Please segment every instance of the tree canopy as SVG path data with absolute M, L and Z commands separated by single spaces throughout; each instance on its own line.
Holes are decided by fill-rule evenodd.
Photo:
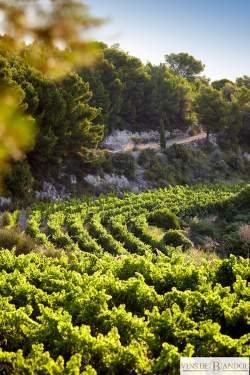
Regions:
M 165 60 L 167 65 L 173 72 L 182 76 L 188 79 L 192 79 L 203 71 L 205 66 L 201 61 L 196 59 L 191 55 L 187 53 L 181 53 L 177 54 L 173 53 L 166 55 L 165 56 Z
M 209 86 L 201 89 L 199 94 L 196 99 L 196 110 L 198 115 L 198 119 L 205 129 L 208 135 L 208 137 L 210 133 L 218 133 L 223 127 L 225 123 L 225 113 L 226 109 L 222 94 L 216 90 Z

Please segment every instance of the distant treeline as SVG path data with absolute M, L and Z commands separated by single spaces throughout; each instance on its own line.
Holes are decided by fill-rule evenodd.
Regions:
M 96 156 L 96 150 L 104 135 L 116 129 L 127 129 L 132 131 L 159 130 L 163 125 L 167 131 L 177 128 L 187 129 L 189 125 L 201 124 L 208 133 L 220 133 L 222 142 L 225 147 L 250 147 L 250 77 L 246 76 L 239 78 L 234 83 L 226 79 L 210 83 L 206 77 L 200 75 L 205 66 L 189 54 L 184 53 L 165 55 L 165 63 L 156 66 L 149 63 L 145 65 L 138 59 L 121 50 L 118 46 L 109 47 L 100 42 L 101 57 L 95 65 L 88 68 L 79 68 L 77 73 L 72 73 L 60 80 L 52 80 L 47 78 L 26 63 L 24 58 L 15 58 L 4 53 L 0 54 L 0 84 L 19 87 L 22 109 L 37 121 L 37 133 L 35 145 L 27 155 L 26 161 L 13 166 L 13 176 L 15 169 L 22 169 L 34 171 L 54 165 L 61 165 L 72 156 L 86 162 Z

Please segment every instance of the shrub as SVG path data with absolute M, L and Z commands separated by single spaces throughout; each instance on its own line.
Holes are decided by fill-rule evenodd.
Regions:
M 152 224 L 165 229 L 180 229 L 180 224 L 179 219 L 176 214 L 167 209 L 160 209 L 151 213 L 148 218 L 150 224 Z
M 135 172 L 135 161 L 132 155 L 124 153 L 117 153 L 112 155 L 111 159 L 113 167 L 113 170 L 115 170 L 117 174 L 126 176 L 127 178 L 132 179 L 134 178 Z
M 11 250 L 15 247 L 16 249 L 16 254 L 25 254 L 33 250 L 36 246 L 35 242 L 32 238 L 27 235 L 22 233 L 15 230 L 0 229 L 0 248 L 3 248 Z
M 216 236 L 216 229 L 214 224 L 209 222 L 206 220 L 199 220 L 195 218 L 191 223 L 190 226 L 190 228 L 193 234 L 203 235 L 207 236 L 212 237 Z
M 182 161 L 183 162 L 188 162 L 194 158 L 194 151 L 186 146 L 187 145 L 175 144 L 170 147 L 166 149 L 165 153 L 169 160 L 178 159 Z
M 166 186 L 167 182 L 167 178 L 168 176 L 166 170 L 162 164 L 158 159 L 156 162 L 146 169 L 145 168 L 144 176 L 146 180 L 152 183 L 154 187 L 165 186 Z
M 248 186 L 244 189 L 234 198 L 236 207 L 239 208 L 243 208 L 250 207 L 250 185 L 246 185 Z
M 6 227 L 12 224 L 12 218 L 10 213 L 8 212 L 4 212 L 1 217 L 1 223 L 2 227 Z
M 5 181 L 6 189 L 10 192 L 13 197 L 24 198 L 28 197 L 31 194 L 34 180 L 31 173 L 30 168 L 27 162 L 18 162 L 13 165 L 12 169 L 11 174 L 6 177 Z
M 146 168 L 148 168 L 154 165 L 158 160 L 155 150 L 149 149 L 144 149 L 146 150 L 142 150 L 140 153 L 137 161 L 140 166 Z
M 167 231 L 162 240 L 162 242 L 166 245 L 175 247 L 180 246 L 185 250 L 191 249 L 193 245 L 191 241 L 187 238 L 183 232 L 183 231 L 171 229 Z
M 223 287 L 230 286 L 236 281 L 236 277 L 235 273 L 234 268 L 236 262 L 236 258 L 235 257 L 231 255 L 229 259 L 225 259 L 220 263 L 215 275 L 215 279 L 217 283 L 220 283 Z
M 234 253 L 241 256 L 248 256 L 249 249 L 249 245 L 243 237 L 242 229 L 241 231 L 240 228 L 238 228 L 234 230 L 236 231 L 231 231 L 223 236 L 223 241 L 224 247 L 228 253 Z

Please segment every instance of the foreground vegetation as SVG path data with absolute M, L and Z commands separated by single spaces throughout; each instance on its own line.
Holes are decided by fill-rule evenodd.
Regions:
M 233 258 L 217 262 L 212 266 L 206 260 L 200 266 L 184 263 L 183 256 L 173 253 L 171 257 L 162 254 L 147 256 L 131 255 L 115 258 L 107 254 L 99 257 L 86 253 L 75 252 L 70 258 L 64 257 L 55 260 L 32 254 L 16 257 L 8 251 L 1 251 L 1 323 L 0 328 L 1 336 L 0 369 L 3 374 L 173 374 L 179 374 L 179 356 L 249 356 L 249 334 L 247 334 L 249 307 L 249 289 L 247 288 L 248 268 L 247 260 Z
M 189 238 L 188 221 L 221 213 L 230 220 L 238 215 L 238 229 L 245 221 L 247 227 L 249 211 L 249 187 L 236 185 L 210 188 L 203 186 L 194 188 L 180 187 L 136 194 L 128 194 L 123 198 L 104 196 L 95 201 L 90 199 L 49 204 L 37 204 L 29 211 L 26 230 L 26 241 L 31 241 L 30 247 L 0 251 L 0 293 L 1 297 L 0 334 L 0 373 L 8 374 L 179 374 L 179 356 L 248 356 L 250 352 L 250 337 L 248 331 L 250 304 L 248 283 L 250 278 L 249 259 L 245 258 L 249 249 L 250 237 L 242 237 L 241 247 L 232 255 L 224 259 L 191 249 L 193 245 Z M 2 215 L 2 224 L 8 232 L 14 231 L 18 217 L 18 212 Z M 196 234 L 206 230 L 200 225 Z M 239 257 L 240 250 L 243 257 Z

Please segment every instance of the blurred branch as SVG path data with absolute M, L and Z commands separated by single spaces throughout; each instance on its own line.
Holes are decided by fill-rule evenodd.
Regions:
M 66 73 L 73 67 L 80 65 L 90 65 L 98 56 L 98 44 L 86 38 L 88 30 L 101 25 L 103 20 L 91 16 L 86 5 L 79 1 L 71 0 L 55 0 L 41 1 L 37 0 L 25 1 L 20 0 L 18 1 L 0 1 L 0 10 L 3 17 L 3 21 L 1 27 L 2 36 L 0 39 L 0 51 L 9 54 L 18 54 L 25 58 L 29 64 L 40 70 L 42 73 L 51 77 L 57 77 Z
M 8 160 L 10 156 L 14 159 L 17 160 L 21 159 L 24 155 L 23 150 L 31 149 L 33 145 L 35 132 L 35 122 L 32 117 L 24 114 L 20 107 L 21 98 L 17 90 L 12 88 L 5 88 L 5 90 L 1 92 L 0 101 L 0 109 L 1 107 L 0 116 L 0 167 L 3 168 L 3 166 Z

